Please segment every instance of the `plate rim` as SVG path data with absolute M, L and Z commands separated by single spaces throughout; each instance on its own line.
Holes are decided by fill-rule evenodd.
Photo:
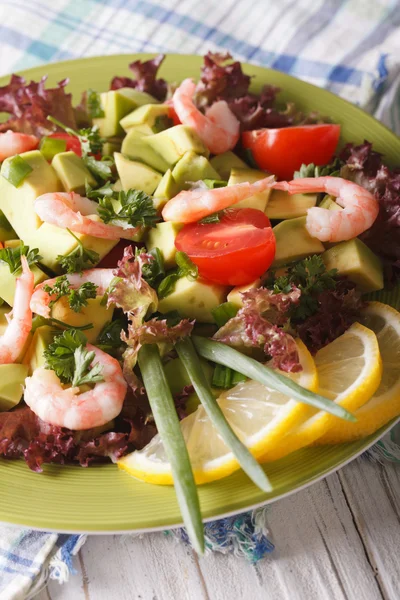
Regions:
M 315 477 L 304 483 L 275 497 L 266 499 L 247 506 L 202 519 L 204 523 L 243 513 L 275 502 L 305 489 L 339 470 L 360 456 L 370 448 L 396 424 L 400 421 L 400 415 L 381 429 L 362 449 L 358 450 L 339 464 L 320 473 Z M 38 78 L 38 71 L 47 72 L 47 75 L 54 76 L 52 72 L 60 68 L 68 69 L 71 65 L 79 64 L 83 66 L 87 63 L 91 64 L 106 60 L 115 61 L 131 61 L 137 59 L 149 59 L 158 55 L 156 53 L 122 53 L 116 54 L 91 56 L 40 64 L 26 69 L 20 69 L 14 72 L 28 79 L 32 76 Z M 241 61 L 242 65 L 256 68 L 268 73 L 276 73 L 285 80 L 299 83 L 310 91 L 315 90 L 336 102 L 347 105 L 354 111 L 362 114 L 364 119 L 380 127 L 391 140 L 398 144 L 400 138 L 384 124 L 360 107 L 330 91 L 296 77 L 290 74 L 254 63 Z M 145 533 L 182 527 L 183 523 L 180 521 L 171 525 L 139 528 L 97 530 L 88 530 L 78 529 L 38 527 L 7 521 L 0 521 L 0 523 L 12 527 L 28 527 L 33 530 L 72 534 L 107 535 L 130 533 Z M 191 59 L 195 58 L 201 60 L 202 54 L 193 54 L 166 53 L 166 58 L 179 59 L 186 58 Z M 12 74 L 5 74 L 0 77 L 0 85 L 4 85 Z M 0 457 L 1 461 L 6 460 Z

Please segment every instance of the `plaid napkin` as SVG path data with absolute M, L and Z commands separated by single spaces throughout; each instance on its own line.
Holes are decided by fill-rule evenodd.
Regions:
M 400 135 L 400 5 L 398 0 L 284 0 L 253 0 L 250 10 L 248 0 L 182 0 L 173 4 L 168 0 L 82 0 L 78 2 L 41 0 L 0 0 L 0 75 L 49 62 L 94 55 L 143 52 L 174 52 L 204 54 L 209 50 L 227 50 L 236 58 L 278 69 L 330 90 L 374 113 L 376 117 Z M 20 600 L 33 597 L 50 577 L 64 583 L 72 569 L 72 559 L 85 540 L 85 536 L 52 534 L 0 526 L 0 600 Z M 274 548 L 267 538 L 266 509 L 260 510 L 206 524 L 207 549 L 238 554 L 255 561 Z M 374 447 L 370 458 L 399 461 L 399 451 L 394 432 Z M 168 534 L 186 542 L 185 530 L 177 530 Z

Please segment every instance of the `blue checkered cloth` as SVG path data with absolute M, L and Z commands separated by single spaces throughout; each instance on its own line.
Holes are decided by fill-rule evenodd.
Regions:
M 174 52 L 203 54 L 210 50 L 226 50 L 239 59 L 278 69 L 330 90 L 370 111 L 390 128 L 400 134 L 400 5 L 398 0 L 254 0 L 183 0 L 173 3 L 169 0 L 56 0 L 0 0 L 0 75 L 50 62 L 89 56 L 122 53 L 153 52 Z M 20 600 L 33 597 L 49 577 L 65 582 L 72 569 L 72 558 L 85 540 L 85 536 L 52 534 L 0 526 L 0 600 Z M 267 538 L 266 510 L 260 510 L 217 521 L 206 526 L 207 547 L 211 550 L 236 553 L 255 562 L 274 548 Z M 378 459 L 398 460 L 399 454 L 393 435 L 377 444 L 371 456 Z M 186 542 L 186 534 L 182 529 L 168 534 Z

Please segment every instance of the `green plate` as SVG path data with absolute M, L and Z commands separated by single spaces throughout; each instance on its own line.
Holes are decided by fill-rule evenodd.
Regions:
M 181 520 L 173 488 L 149 485 L 135 480 L 112 465 L 85 468 L 48 465 L 41 476 L 31 472 L 22 461 L 0 460 L 0 521 L 48 530 L 71 532 L 116 532 L 165 528 L 180 524 Z M 202 512 L 205 519 L 210 519 L 273 501 L 307 486 L 349 462 L 373 444 L 390 427 L 386 427 L 372 436 L 350 444 L 307 449 L 297 452 L 266 467 L 274 488 L 272 494 L 261 493 L 241 471 L 225 479 L 199 488 Z M 389 163 L 393 164 L 400 155 L 400 139 L 378 122 L 358 108 L 328 92 L 279 72 L 245 64 L 245 72 L 255 76 L 254 88 L 258 89 L 268 82 L 284 89 L 279 98 L 295 101 L 301 109 L 320 111 L 342 125 L 343 141 L 362 142 L 365 138 L 374 142 L 374 147 L 385 155 Z M 77 100 L 81 92 L 89 87 L 101 91 L 107 89 L 113 75 L 129 75 L 128 62 L 138 58 L 147 59 L 150 55 L 120 55 L 63 62 L 27 70 L 22 75 L 36 80 L 45 74 L 49 75 L 49 84 L 54 84 L 66 77 L 71 78 L 69 87 Z M 179 81 L 186 77 L 198 78 L 202 58 L 197 56 L 169 55 L 160 73 L 169 81 Z M 0 79 L 0 86 L 8 83 L 8 76 Z

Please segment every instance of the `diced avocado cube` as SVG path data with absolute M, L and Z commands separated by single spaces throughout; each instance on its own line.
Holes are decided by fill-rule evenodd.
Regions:
M 78 242 L 71 236 L 67 230 L 48 223 L 43 223 L 30 239 L 30 246 L 33 248 L 38 248 L 39 252 L 42 257 L 41 262 L 47 268 L 57 273 L 63 272 L 57 260 L 58 255 L 68 255 L 78 247 Z M 118 242 L 120 240 L 108 240 L 82 234 L 75 233 L 76 237 L 80 240 L 84 247 L 99 253 L 99 262 L 105 257 Z M 93 216 L 92 220 L 100 220 L 98 216 Z
M 273 189 L 271 192 L 268 204 L 265 211 L 267 216 L 271 219 L 287 219 L 300 217 L 306 215 L 309 208 L 316 206 L 318 195 L 316 194 L 304 194 L 300 193 L 291 195 L 287 192 L 282 190 Z
M 150 126 L 146 124 L 141 124 L 143 125 L 137 125 L 133 126 L 128 130 L 130 131 L 134 130 L 142 134 L 147 136 L 154 135 L 155 132 L 153 130 Z
M 0 298 L 13 307 L 17 276 L 21 273 L 15 275 L 11 273 L 8 264 L 0 261 Z M 34 282 L 36 285 L 49 278 L 37 265 L 31 265 L 30 268 L 34 276 Z
M 267 173 L 253 169 L 246 168 L 245 169 L 231 168 L 231 174 L 228 181 L 228 185 L 233 185 L 245 182 L 253 183 L 267 177 Z M 263 191 L 241 201 L 234 205 L 235 209 L 244 208 L 253 208 L 265 212 L 271 190 L 269 189 Z
M 33 371 L 40 367 L 44 367 L 45 363 L 44 352 L 53 341 L 54 337 L 58 334 L 57 329 L 46 325 L 39 327 L 35 330 L 34 334 L 27 351 L 23 359 L 23 364 L 27 366 L 28 374 L 32 375 Z
M 133 111 L 123 118 L 120 123 L 123 129 L 128 132 L 128 130 L 134 126 L 141 125 L 147 125 L 151 128 L 153 128 L 158 117 L 163 116 L 168 116 L 170 106 L 166 104 L 154 104 L 143 105 Z
M 237 286 L 232 289 L 229 293 L 227 297 L 227 301 L 233 304 L 238 308 L 242 308 L 243 304 L 241 294 L 250 290 L 260 287 L 261 283 L 260 277 L 256 279 L 256 280 L 249 284 L 242 286 Z
M 162 178 L 161 174 L 152 168 L 137 161 L 132 161 L 125 157 L 119 153 L 115 153 L 114 155 L 117 171 L 124 191 L 131 189 L 143 190 L 143 191 L 151 196 L 159 184 Z
M 122 184 L 120 179 L 118 179 L 112 186 L 113 190 L 117 192 L 122 191 Z
M 120 120 L 140 105 L 158 101 L 150 95 L 132 88 L 119 88 L 121 89 L 105 92 L 100 94 L 101 106 L 106 116 L 93 119 L 93 124 L 98 126 L 101 137 L 110 137 L 123 135 L 123 129 L 120 124 Z
M 185 277 L 177 281 L 174 291 L 166 297 L 160 300 L 158 310 L 162 313 L 166 313 L 173 310 L 177 310 L 184 317 L 192 319 L 205 323 L 213 323 L 213 318 L 211 310 L 226 300 L 227 289 L 226 287 L 199 279 L 192 281 Z
M 21 157 L 34 169 L 26 177 L 20 186 L 16 188 L 3 177 L 0 175 L 0 208 L 15 231 L 18 237 L 27 243 L 33 232 L 39 228 L 42 222 L 34 210 L 34 202 L 37 197 L 45 193 L 61 191 L 62 186 L 54 170 L 48 163 L 39 150 L 35 150 L 21 154 Z M 3 163 L 2 170 L 6 164 L 11 159 L 7 159 Z
M 133 160 L 137 160 L 144 163 L 160 172 L 164 172 L 168 169 L 168 165 L 162 157 L 145 142 L 146 135 L 132 128 L 127 134 L 122 143 L 121 150 L 122 154 Z
M 231 170 L 234 168 L 239 169 L 248 169 L 248 165 L 241 159 L 235 154 L 231 150 L 226 152 L 215 156 L 209 161 L 213 167 L 220 175 L 223 180 L 228 180 L 231 174 Z
M 337 269 L 338 275 L 347 277 L 357 285 L 361 291 L 366 292 L 381 290 L 384 286 L 382 265 L 380 260 L 360 239 L 356 238 L 346 241 L 340 242 L 322 254 L 322 258 L 327 269 Z
M 4 242 L 10 240 L 15 239 L 17 236 L 11 225 L 4 214 L 2 210 L 0 210 L 0 242 Z
M 153 199 L 154 205 L 157 210 L 161 210 L 164 206 L 168 200 L 172 198 L 178 194 L 180 190 L 178 185 L 175 180 L 170 169 L 168 169 L 163 176 L 153 195 Z
M 170 167 L 176 164 L 179 159 L 188 151 L 192 151 L 197 154 L 209 157 L 209 152 L 205 145 L 194 130 L 187 126 L 183 125 L 177 125 L 161 132 L 147 137 L 146 142 L 159 154 L 163 157 Z
M 171 222 L 160 222 L 162 223 L 157 223 L 155 227 L 150 229 L 146 244 L 148 250 L 158 247 L 163 256 L 165 268 L 168 269 L 175 267 L 175 258 L 176 250 L 174 242 L 178 232 L 182 229 L 183 224 Z
M 105 142 L 104 142 L 102 150 L 102 156 L 113 156 L 114 152 L 119 152 L 121 149 L 121 145 L 122 143 L 120 139 L 116 138 L 114 139 L 110 139 Z
M 4 334 L 8 326 L 8 322 L 7 317 L 11 310 L 11 306 L 6 305 L 2 305 L 0 308 L 0 337 Z M 30 333 L 16 361 L 17 363 L 21 362 L 29 346 L 30 342 L 32 338 L 32 334 Z
M 206 157 L 199 155 L 192 151 L 188 151 L 181 157 L 172 170 L 172 175 L 180 190 L 186 190 L 190 188 L 190 183 L 205 179 L 219 180 L 221 175 L 215 170 Z
M 7 411 L 19 404 L 23 394 L 25 380 L 28 374 L 28 369 L 25 365 L 19 364 L 0 364 L 0 411 Z
M 97 186 L 97 181 L 85 165 L 82 159 L 73 152 L 69 151 L 56 154 L 51 163 L 63 186 L 66 192 L 75 192 L 82 195 L 85 193 L 85 181 L 91 186 Z
M 64 296 L 59 299 L 53 306 L 51 310 L 51 317 L 74 327 L 80 327 L 92 323 L 94 327 L 83 332 L 90 343 L 94 343 L 105 324 L 112 320 L 114 309 L 112 306 L 108 307 L 102 304 L 102 296 L 98 296 L 87 300 L 88 304 L 78 312 L 74 312 L 69 306 L 68 299 Z
M 344 209 L 336 203 L 334 198 L 332 196 L 326 195 L 323 199 L 319 205 L 320 208 L 326 208 L 324 209 L 339 211 Z
M 276 240 L 276 251 L 273 266 L 279 266 L 293 261 L 300 260 L 310 255 L 323 253 L 325 249 L 322 243 L 316 238 L 311 237 L 306 228 L 306 217 L 300 217 L 293 219 L 288 219 L 280 223 L 273 228 Z

